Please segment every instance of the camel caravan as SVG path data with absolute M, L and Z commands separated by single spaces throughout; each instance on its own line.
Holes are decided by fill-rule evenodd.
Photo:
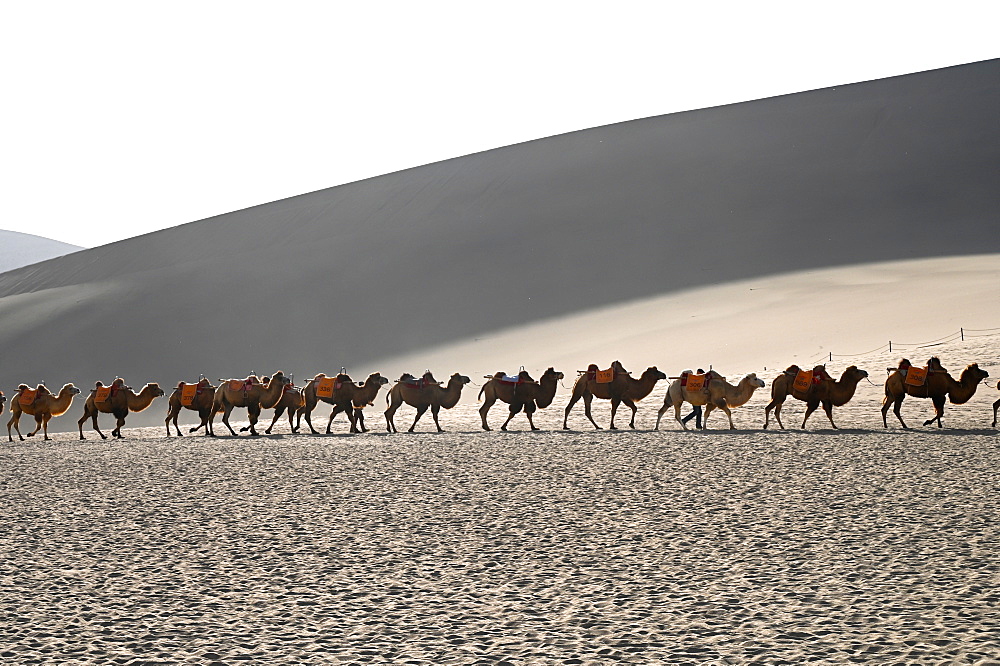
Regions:
M 184 409 L 197 413 L 199 423 L 188 430 L 215 437 L 215 420 L 218 415 L 231 436 L 239 436 L 229 421 L 234 409 L 246 409 L 249 423 L 239 431 L 258 436 L 256 426 L 264 409 L 274 411 L 265 433 L 270 435 L 281 416 L 287 416 L 289 432 L 299 433 L 303 418 L 312 434 L 319 435 L 310 417 L 321 401 L 333 406 L 324 432 L 331 435 L 334 418 L 344 412 L 352 434 L 367 432 L 363 410 L 374 405 L 379 392 L 390 380 L 375 371 L 363 382 L 355 382 L 343 368 L 339 374 L 316 374 L 299 388 L 281 370 L 269 376 L 220 380 L 217 386 L 202 376 L 195 382 L 179 382 L 167 398 L 166 435 L 183 436 L 177 420 Z M 617 410 L 624 403 L 631 411 L 630 428 L 634 429 L 639 402 L 651 394 L 660 380 L 670 380 L 657 415 L 654 430 L 659 430 L 663 416 L 669 409 L 682 430 L 689 430 L 687 421 L 697 416 L 696 429 L 707 429 L 710 414 L 717 410 L 726 414 L 730 430 L 736 429 L 732 411 L 748 403 L 756 391 L 767 385 L 752 372 L 733 384 L 717 371 L 686 370 L 671 378 L 653 365 L 635 377 L 616 360 L 605 371 L 594 363 L 579 371 L 563 415 L 563 429 L 570 429 L 569 420 L 573 407 L 582 399 L 585 416 L 595 429 L 600 429 L 590 409 L 595 398 L 611 402 L 609 429 L 614 430 Z M 935 414 L 923 424 L 942 426 L 945 403 L 967 404 L 990 374 L 972 362 L 955 379 L 935 356 L 923 367 L 915 367 L 904 357 L 896 367 L 888 368 L 881 408 L 883 427 L 887 428 L 890 407 L 903 428 L 908 428 L 899 411 L 906 396 L 931 400 Z M 789 396 L 806 404 L 801 425 L 804 430 L 811 414 L 822 406 L 832 429 L 838 429 L 832 410 L 851 402 L 861 381 L 870 381 L 868 372 L 851 365 L 836 379 L 821 364 L 807 370 L 793 364 L 771 380 L 770 399 L 764 408 L 763 429 L 769 429 L 772 416 L 782 430 L 782 408 Z M 491 431 L 487 415 L 498 400 L 508 405 L 508 416 L 500 428 L 504 432 L 515 417 L 523 411 L 531 431 L 539 430 L 532 416 L 552 405 L 565 374 L 550 367 L 536 380 L 523 368 L 514 376 L 501 371 L 485 377 L 478 394 L 482 430 Z M 404 403 L 417 411 L 407 432 L 413 433 L 422 416 L 430 410 L 437 432 L 443 432 L 439 412 L 455 408 L 471 378 L 456 372 L 441 383 L 429 370 L 419 377 L 405 372 L 385 393 L 385 432 L 396 433 L 395 415 Z M 145 411 L 164 392 L 157 383 L 149 383 L 136 393 L 121 377 L 106 385 L 99 381 L 86 397 L 78 426 L 80 439 L 85 439 L 83 427 L 87 420 L 103 440 L 109 438 L 97 425 L 100 414 L 110 414 L 117 420 L 109 436 L 120 440 L 128 413 Z M 69 382 L 54 394 L 42 383 L 33 388 L 21 383 L 9 399 L 0 391 L 0 411 L 9 410 L 8 440 L 13 442 L 12 429 L 24 441 L 18 422 L 24 413 L 34 418 L 36 427 L 25 436 L 31 437 L 41 431 L 47 441 L 49 420 L 68 412 L 79 389 Z M 996 427 L 1000 399 L 994 402 L 992 427 Z M 693 410 L 682 419 L 685 404 Z

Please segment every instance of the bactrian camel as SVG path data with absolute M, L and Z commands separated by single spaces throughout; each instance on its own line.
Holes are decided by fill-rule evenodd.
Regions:
M 997 427 L 997 418 L 998 408 L 1000 408 L 1000 399 L 999 399 L 993 403 L 994 418 L 992 423 L 992 427 Z M 997 383 L 997 389 L 1000 390 L 1000 382 Z
M 222 380 L 220 385 L 216 390 L 212 416 L 209 422 L 210 427 L 214 424 L 215 414 L 223 413 L 222 421 L 234 437 L 238 435 L 228 422 L 233 408 L 247 408 L 250 423 L 249 430 L 252 436 L 259 435 L 255 427 L 262 409 L 269 409 L 279 401 L 285 386 L 290 380 L 280 370 L 271 376 L 270 381 L 266 384 L 261 383 L 255 375 L 246 379 Z
M 11 417 L 7 424 L 9 441 L 12 441 L 11 430 L 12 424 L 22 442 L 24 439 L 19 430 L 19 420 L 22 414 L 27 414 L 34 417 L 36 422 L 36 428 L 26 436 L 32 437 L 41 429 L 44 435 L 44 440 L 50 440 L 47 434 L 47 424 L 53 417 L 62 415 L 70 408 L 74 396 L 82 392 L 71 383 L 68 383 L 61 388 L 58 394 L 54 395 L 42 384 L 37 385 L 34 401 L 28 404 L 21 404 L 20 399 L 23 392 L 31 390 L 29 386 L 21 384 L 11 398 L 10 407 Z
M 78 421 L 80 439 L 84 441 L 83 425 L 89 417 L 92 421 L 92 427 L 103 439 L 107 439 L 106 435 L 98 428 L 97 418 L 99 413 L 108 413 L 116 416 L 116 428 L 110 432 L 114 438 L 122 438 L 121 429 L 129 412 L 140 412 L 146 409 L 152 402 L 156 398 L 164 395 L 164 391 L 155 383 L 149 383 L 137 394 L 119 378 L 110 385 L 111 392 L 104 400 L 97 401 L 98 394 L 105 384 L 97 381 L 95 389 L 92 389 L 85 403 L 83 415 Z
M 632 378 L 619 362 L 615 361 L 612 365 L 613 379 L 609 382 L 598 382 L 596 372 L 598 366 L 592 365 L 587 372 L 581 374 L 574 385 L 571 398 L 565 409 L 563 429 L 568 429 L 568 417 L 573 406 L 582 398 L 584 402 L 585 415 L 597 430 L 601 428 L 592 417 L 591 406 L 593 398 L 611 400 L 611 416 L 609 429 L 616 429 L 614 421 L 619 404 L 626 404 L 632 411 L 629 427 L 635 429 L 636 404 L 650 394 L 659 380 L 666 379 L 666 375 L 654 366 L 646 369 L 638 379 Z
M 832 417 L 833 406 L 842 406 L 851 400 L 860 381 L 868 376 L 867 372 L 852 365 L 845 370 L 839 380 L 824 378 L 817 382 L 811 381 L 808 389 L 804 392 L 794 388 L 795 379 L 800 370 L 799 366 L 793 365 L 772 381 L 771 392 L 771 400 L 765 408 L 765 421 L 764 428 L 768 429 L 770 412 L 774 410 L 775 417 L 780 428 L 784 429 L 780 416 L 784 400 L 790 395 L 799 400 L 806 402 L 806 409 L 802 425 L 804 430 L 808 418 L 821 404 L 833 428 L 837 429 Z M 812 372 L 813 376 L 825 376 L 825 368 L 817 365 Z
M 538 409 L 543 409 L 551 405 L 559 382 L 565 375 L 550 366 L 542 375 L 538 381 L 533 380 L 526 371 L 520 371 L 517 382 L 505 381 L 505 372 L 498 372 L 488 377 L 488 381 L 482 387 L 478 397 L 484 400 L 479 410 L 484 430 L 491 431 L 486 418 L 490 408 L 499 400 L 509 405 L 509 416 L 500 429 L 505 431 L 512 418 L 523 410 L 533 431 L 540 430 L 534 425 L 532 415 Z
M 439 412 L 441 408 L 451 409 L 458 403 L 463 387 L 471 381 L 469 377 L 456 373 L 451 376 L 446 386 L 442 388 L 428 371 L 421 379 L 417 380 L 405 373 L 387 393 L 386 400 L 388 406 L 384 413 L 386 420 L 387 431 L 391 433 L 398 432 L 394 423 L 394 415 L 403 402 L 417 409 L 417 414 L 408 432 L 413 432 L 418 421 L 425 412 L 430 409 L 438 432 L 443 432 L 439 422 Z
M 207 379 L 201 379 L 198 383 L 191 385 L 181 381 L 168 398 L 168 412 L 165 420 L 167 429 L 167 436 L 171 436 L 170 425 L 172 421 L 178 437 L 182 435 L 177 423 L 178 416 L 182 409 L 189 409 L 197 412 L 200 419 L 199 425 L 191 428 L 189 432 L 193 433 L 204 427 L 207 435 L 214 436 L 211 421 L 214 403 L 216 387 L 211 385 Z M 189 405 L 182 405 L 182 393 L 185 386 L 196 386 L 195 392 Z
M 732 417 L 731 409 L 746 404 L 758 388 L 763 388 L 766 384 L 753 373 L 747 375 L 736 385 L 729 384 L 723 376 L 713 370 L 705 374 L 710 377 L 706 389 L 693 391 L 682 385 L 680 378 L 674 380 L 669 387 L 663 405 L 659 410 L 656 425 L 657 430 L 663 414 L 672 406 L 675 413 L 675 418 L 685 430 L 688 430 L 687 424 L 680 418 L 681 407 L 684 402 L 705 407 L 702 428 L 707 429 L 708 417 L 715 408 L 723 410 L 727 415 L 731 429 L 735 429 Z
M 334 417 L 341 412 L 345 412 L 350 420 L 350 433 L 358 433 L 366 430 L 364 425 L 363 408 L 373 402 L 380 388 L 389 383 L 388 379 L 375 372 L 368 377 L 363 385 L 359 386 L 346 373 L 337 374 L 330 396 L 319 396 L 317 390 L 321 381 L 327 379 L 327 375 L 320 373 L 308 382 L 303 389 L 304 398 L 302 407 L 297 411 L 296 432 L 300 426 L 303 416 L 312 434 L 319 434 L 311 424 L 311 414 L 320 401 L 334 405 L 327 425 L 326 434 L 330 434 Z
M 291 432 L 295 433 L 294 421 L 294 417 L 299 408 L 304 405 L 304 398 L 302 390 L 294 386 L 291 381 L 284 385 L 284 389 L 277 403 L 270 405 L 262 405 L 262 409 L 274 409 L 274 414 L 270 424 L 265 431 L 265 434 L 271 434 L 274 426 L 278 419 L 287 411 L 289 425 Z M 261 380 L 266 384 L 270 381 L 270 377 L 265 377 Z M 249 430 L 249 425 L 240 429 L 240 433 Z
M 890 373 L 885 382 L 885 395 L 881 409 L 884 427 L 887 427 L 887 412 L 891 406 L 903 428 L 907 427 L 900 414 L 901 405 L 906 395 L 922 398 L 931 398 L 935 411 L 935 416 L 925 421 L 924 426 L 937 422 L 939 428 L 943 427 L 941 423 L 946 398 L 953 404 L 964 404 L 972 398 L 981 382 L 989 376 L 988 372 L 979 368 L 978 364 L 974 363 L 963 370 L 958 381 L 954 380 L 947 371 L 928 372 L 924 384 L 916 386 L 906 383 L 902 372 L 897 368 Z M 936 358 L 929 362 L 929 366 L 940 365 Z

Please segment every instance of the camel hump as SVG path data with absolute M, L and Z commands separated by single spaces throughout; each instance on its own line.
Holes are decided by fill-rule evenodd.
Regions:
M 593 363 L 588 365 L 587 372 L 590 373 L 595 372 L 599 370 L 599 366 Z
M 799 366 L 795 364 L 791 364 L 793 365 L 788 366 L 784 372 L 787 374 L 798 374 L 801 370 Z
M 95 388 L 100 388 L 104 387 L 104 385 L 102 381 L 97 381 L 95 384 Z
M 17 389 L 19 391 L 30 390 L 30 387 L 27 385 L 22 383 L 21 385 L 20 383 Z
M 415 378 L 412 374 L 404 372 L 400 377 L 399 380 L 400 382 L 410 380 L 416 379 Z
M 348 382 L 352 381 L 349 375 L 348 375 L 344 373 L 338 373 L 337 377 L 336 375 L 336 380 L 339 382 Z

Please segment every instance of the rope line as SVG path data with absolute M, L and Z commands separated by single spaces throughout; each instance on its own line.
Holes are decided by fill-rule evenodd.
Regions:
M 815 365 L 835 359 L 854 358 L 873 354 L 885 351 L 913 351 L 920 348 L 931 347 L 961 339 L 977 337 L 985 337 L 1000 333 L 1000 327 L 981 329 L 968 329 L 963 327 L 958 331 L 944 336 L 940 338 L 921 342 L 906 343 L 891 341 L 874 349 L 864 352 L 852 354 L 839 354 L 828 352 L 816 357 L 812 363 Z

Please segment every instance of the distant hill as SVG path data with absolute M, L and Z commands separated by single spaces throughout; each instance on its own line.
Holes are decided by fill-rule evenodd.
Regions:
M 346 367 L 363 378 L 373 361 L 544 319 L 753 276 L 880 261 L 1000 252 L 1000 130 L 1000 59 L 986 62 L 590 129 L 448 160 L 242 210 L 81 252 L 0 274 L 0 350 L 29 339 L 32 352 L 1 357 L 0 384 L 73 381 L 85 386 L 122 374 L 130 383 L 236 376 L 282 369 L 299 377 Z M 862 326 L 847 306 L 830 313 L 825 326 Z M 586 326 L 565 332 L 568 347 L 592 334 Z M 936 306 L 914 293 L 913 304 L 932 317 Z M 738 344 L 739 309 L 733 308 L 734 344 Z M 664 354 L 683 341 L 663 340 Z
M 0 273 L 64 255 L 81 250 L 82 247 L 34 235 L 4 230 L 0 230 Z

